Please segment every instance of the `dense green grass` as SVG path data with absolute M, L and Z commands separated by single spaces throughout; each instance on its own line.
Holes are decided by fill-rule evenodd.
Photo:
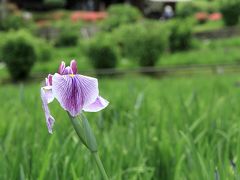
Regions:
M 101 95 L 110 101 L 109 107 L 99 113 L 86 113 L 98 140 L 100 154 L 107 171 L 111 179 L 160 179 L 167 180 L 173 179 L 177 180 L 182 179 L 214 179 L 216 171 L 223 180 L 238 178 L 240 146 L 239 140 L 240 136 L 240 115 L 239 104 L 240 100 L 239 75 L 229 75 L 227 76 L 203 76 L 154 79 L 143 77 L 128 77 L 120 79 L 101 79 L 99 83 Z M 48 134 L 41 106 L 39 93 L 40 81 L 32 84 L 0 85 L 0 92 L 1 103 L 0 114 L 0 179 L 82 179 L 87 180 L 100 179 L 100 175 L 94 162 L 85 147 L 80 144 L 66 113 L 61 109 L 56 101 L 50 107 L 56 120 L 53 135 Z M 231 165 L 231 161 L 236 164 L 236 168 Z

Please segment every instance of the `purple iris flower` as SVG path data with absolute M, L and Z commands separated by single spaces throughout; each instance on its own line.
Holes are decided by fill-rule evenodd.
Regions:
M 92 112 L 96 112 L 101 110 L 105 108 L 109 103 L 109 102 L 100 96 L 99 97 L 98 80 L 94 78 L 77 74 L 77 64 L 75 60 L 71 60 L 70 66 L 65 67 L 65 62 L 61 62 L 58 72 L 53 75 L 49 74 L 46 79 L 45 86 L 41 88 L 41 95 L 42 103 L 45 114 L 46 121 L 49 133 L 52 133 L 52 128 L 55 120 L 51 115 L 48 106 L 49 102 L 50 103 L 56 98 L 64 110 L 68 111 L 71 116 L 75 117 L 83 111 Z

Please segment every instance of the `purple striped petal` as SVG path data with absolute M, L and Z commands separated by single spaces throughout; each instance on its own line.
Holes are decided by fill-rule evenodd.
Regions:
M 85 106 L 84 105 L 83 110 L 89 112 L 96 112 L 101 110 L 108 106 L 109 102 L 100 96 L 98 96 L 94 103 L 90 104 L 91 105 Z
M 55 121 L 53 117 L 51 116 L 50 111 L 48 107 L 48 103 L 52 102 L 54 98 L 52 94 L 52 91 L 50 86 L 46 86 L 46 87 L 41 88 L 41 93 L 42 105 L 45 115 L 48 131 L 48 132 L 52 134 L 52 130 L 54 122 Z
M 53 87 L 52 85 L 53 93 L 54 97 L 58 100 L 61 106 L 70 113 L 74 117 L 80 113 L 83 107 L 87 106 L 91 104 L 95 101 L 98 96 L 99 92 L 98 87 L 98 82 L 96 78 L 93 78 L 77 74 L 78 75 L 69 74 L 71 75 L 60 75 L 56 73 L 53 77 Z

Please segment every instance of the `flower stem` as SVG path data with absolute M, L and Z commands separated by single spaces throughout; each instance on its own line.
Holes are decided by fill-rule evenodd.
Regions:
M 101 161 L 99 156 L 98 151 L 97 145 L 95 137 L 93 133 L 86 117 L 82 114 L 78 115 L 80 116 L 73 117 L 69 114 L 70 119 L 73 126 L 76 132 L 79 137 L 80 141 L 87 147 L 92 154 L 102 175 L 104 180 L 108 180 L 108 177 Z
M 73 117 L 69 115 L 71 122 L 75 130 L 75 131 L 77 134 L 81 142 L 87 147 L 86 141 L 85 141 L 83 133 L 84 132 L 83 129 L 82 125 L 79 121 L 78 117 Z
M 105 170 L 101 160 L 99 156 L 98 152 L 92 152 L 92 154 L 100 171 L 102 175 L 104 180 L 108 180 L 108 177 Z

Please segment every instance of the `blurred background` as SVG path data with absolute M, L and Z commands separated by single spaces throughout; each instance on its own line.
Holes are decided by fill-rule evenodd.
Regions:
M 0 7 L 0 179 L 8 180 L 13 179 L 67 180 L 72 179 L 97 180 L 101 178 L 95 163 L 86 149 L 79 141 L 66 114 L 56 101 L 49 106 L 56 120 L 53 135 L 48 134 L 40 98 L 40 88 L 45 77 L 56 72 L 61 61 L 65 60 L 67 64 L 73 59 L 77 60 L 79 73 L 99 78 L 100 94 L 110 101 L 109 107 L 98 113 L 86 113 L 96 135 L 102 160 L 111 180 L 153 180 L 170 180 L 189 179 L 200 180 L 239 179 L 240 162 L 240 117 L 240 76 L 240 0 L 45 0 L 0 0 Z

